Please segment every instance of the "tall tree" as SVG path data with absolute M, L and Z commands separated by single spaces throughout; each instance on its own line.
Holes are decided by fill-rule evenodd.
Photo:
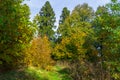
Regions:
M 72 27 L 76 26 L 81 27 L 81 25 L 84 27 L 88 28 L 88 26 L 85 26 L 91 23 L 90 22 L 93 18 L 94 11 L 93 10 L 90 6 L 87 5 L 89 4 L 83 4 L 81 5 L 77 5 L 74 9 L 69 17 L 67 17 L 65 24 L 61 25 L 59 28 L 59 33 L 63 36 L 61 37 L 66 36 L 70 35 L 69 34 L 68 31 L 69 33 L 68 27 Z
M 29 20 L 30 11 L 28 6 L 24 4 L 22 4 L 22 2 L 23 0 L 12 1 L 10 0 L 4 0 L 6 1 L 1 0 L 0 3 L 0 64 L 1 64 L 0 66 L 5 66 L 12 65 L 8 67 L 11 67 L 17 65 L 21 58 L 23 58 L 22 50 L 27 46 L 32 38 L 33 31 L 31 25 L 30 21 Z
M 39 28 L 39 33 L 42 37 L 46 35 L 49 39 L 53 39 L 54 33 L 53 28 L 55 28 L 55 25 L 54 24 L 56 20 L 55 19 L 55 14 L 52 7 L 51 6 L 48 0 L 41 9 L 39 13 L 40 15 Z
M 66 19 L 70 16 L 70 11 L 66 8 L 68 7 L 64 7 L 62 11 L 62 13 L 60 17 L 59 24 L 57 31 L 58 38 L 57 41 L 58 42 L 62 41 L 61 40 L 61 36 L 60 29 L 61 27 L 64 23 Z
M 91 22 L 93 19 L 94 12 L 92 8 L 87 4 L 83 4 L 81 5 L 77 5 L 72 12 L 70 16 L 68 16 L 64 23 L 61 25 L 59 29 L 62 37 L 62 39 L 60 43 L 56 45 L 55 50 L 54 48 L 53 56 L 55 59 L 70 60 L 70 61 L 71 65 L 69 66 L 70 68 L 70 71 L 72 75 L 72 78 L 75 80 L 80 80 L 84 79 L 87 80 L 89 75 L 85 76 L 84 75 L 84 71 L 87 72 L 85 69 L 86 67 L 88 70 L 88 65 L 87 67 L 85 63 L 86 59 L 86 54 L 88 49 L 92 48 L 90 44 L 90 46 L 87 45 L 92 42 L 90 42 L 93 36 L 91 36 L 93 32 L 93 28 L 92 27 Z M 75 67 L 71 67 L 72 64 Z M 87 47 L 83 46 L 86 45 Z M 87 37 L 87 41 L 86 39 Z M 83 67 L 84 65 L 84 69 Z M 90 77 L 89 78 L 90 80 Z
M 88 8 L 83 9 L 83 11 L 85 10 L 86 11 L 86 13 L 83 14 L 81 13 L 82 11 L 81 9 L 78 9 L 78 8 L 81 8 L 81 6 L 76 9 L 76 8 L 73 10 L 72 14 L 70 16 L 67 17 L 64 23 L 62 24 L 61 25 L 59 29 L 60 30 L 60 33 L 62 35 L 61 43 L 59 45 L 62 45 L 62 48 L 61 49 L 65 49 L 65 48 L 63 48 L 63 47 L 66 47 L 66 45 L 68 45 L 67 40 L 69 41 L 69 40 L 71 40 L 70 42 L 70 47 L 67 47 L 67 49 L 69 48 L 69 49 L 71 49 L 71 52 L 70 53 L 74 54 L 74 50 L 77 47 L 75 45 L 78 44 L 80 46 L 78 49 L 81 49 L 81 51 L 82 51 L 83 48 L 83 45 L 85 41 L 85 38 L 84 37 L 87 37 L 88 34 L 90 34 L 90 32 L 92 32 L 92 28 L 91 28 L 91 25 L 89 21 L 86 20 L 80 20 L 81 19 L 81 17 L 83 17 L 84 16 L 84 14 L 86 15 L 86 13 L 92 13 L 86 16 L 92 16 L 93 11 L 90 6 L 90 10 L 88 10 L 88 12 L 87 12 L 87 10 L 89 8 L 89 6 L 87 6 Z M 61 53 L 62 56 L 62 53 L 60 49 L 58 49 L 58 53 L 60 54 Z M 71 42 L 72 41 L 72 39 L 77 39 L 75 40 L 76 43 L 73 42 L 73 43 Z M 67 51 L 67 50 L 63 50 L 63 53 L 65 53 L 66 56 L 66 52 L 65 51 Z M 78 53 L 80 53 L 80 54 L 84 54 L 84 52 L 78 52 Z M 58 48 L 59 46 L 56 46 L 55 51 L 57 51 L 56 48 Z M 92 19 L 92 17 L 89 18 L 89 19 Z M 81 34 L 81 37 L 78 35 Z M 87 4 L 83 4 L 83 5 L 87 5 Z M 82 34 L 86 34 L 82 36 Z M 71 48 L 71 44 L 73 47 Z M 65 43 L 64 41 L 66 41 L 66 44 Z M 78 40 L 78 43 L 77 43 L 77 40 Z M 79 40 L 82 40 L 79 42 Z M 59 53 L 59 50 L 60 50 L 60 53 Z M 67 54 L 69 53 L 69 50 Z M 84 6 L 82 6 L 83 8 Z M 77 38 L 75 38 L 76 36 Z M 77 54 L 77 52 L 75 52 Z M 80 16 L 83 15 L 83 16 Z M 77 29 L 79 29 L 77 30 Z M 80 10 L 80 11 L 79 10 Z M 88 18 L 87 18 L 88 19 Z M 78 37 L 77 36 L 78 36 Z M 63 42 L 64 42 L 64 43 Z M 64 44 L 64 45 L 63 45 Z M 81 44 L 82 44 L 82 45 Z M 65 45 L 65 46 L 64 45 Z M 73 50 L 72 50 L 73 49 Z M 76 49 L 77 50 L 77 49 Z M 57 54 L 57 53 L 56 53 Z M 63 55 L 64 55 L 64 54 Z
M 59 24 L 59 25 L 64 23 L 66 18 L 70 15 L 70 11 L 66 8 L 68 7 L 64 7 L 62 11 L 62 13 L 60 17 Z
M 72 13 L 75 13 L 79 15 L 78 19 L 79 17 L 79 21 L 91 21 L 93 18 L 94 14 L 94 10 L 91 8 L 93 7 L 91 7 L 86 3 L 85 3 L 81 5 L 77 5 L 74 9 Z
M 108 68 L 104 68 L 105 71 L 109 71 L 111 75 L 110 74 L 110 78 L 119 79 L 120 79 L 120 77 L 116 77 L 120 75 L 120 74 L 116 72 L 119 72 L 119 67 L 118 67 L 120 64 L 118 63 L 120 55 L 119 54 L 119 49 L 120 43 L 119 45 L 120 38 L 119 33 L 120 35 L 119 29 L 120 31 L 120 26 L 119 28 L 120 22 L 119 23 L 120 16 L 119 18 L 120 14 L 119 15 L 120 11 L 120 3 L 116 0 L 111 0 L 111 3 L 107 4 L 107 5 L 102 7 L 98 7 L 97 11 L 96 12 L 96 16 L 94 22 L 95 29 L 94 27 L 96 38 L 97 38 L 96 43 L 96 49 L 99 49 L 100 57 L 102 61 L 102 63 L 106 64 L 106 67 Z

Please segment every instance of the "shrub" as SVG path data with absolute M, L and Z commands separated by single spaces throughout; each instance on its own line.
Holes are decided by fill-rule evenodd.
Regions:
M 49 42 L 47 37 L 46 36 L 42 38 L 40 37 L 34 38 L 31 43 L 31 47 L 26 50 L 26 56 L 24 60 L 27 65 L 29 65 L 37 67 L 45 68 L 53 63 L 53 60 L 51 58 L 51 51 L 50 42 Z

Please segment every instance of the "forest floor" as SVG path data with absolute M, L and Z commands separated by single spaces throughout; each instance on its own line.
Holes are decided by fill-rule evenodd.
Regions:
M 48 71 L 46 70 L 40 69 L 33 67 L 26 68 L 19 70 L 14 70 L 2 73 L 0 73 L 0 80 L 72 80 L 70 77 L 68 72 L 66 68 L 59 66 L 54 66 L 52 70 Z

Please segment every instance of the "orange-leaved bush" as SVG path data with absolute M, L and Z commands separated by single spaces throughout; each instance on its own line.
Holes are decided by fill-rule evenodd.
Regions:
M 31 43 L 31 47 L 26 50 L 26 56 L 24 61 L 25 61 L 27 65 L 38 67 L 45 68 L 53 63 L 53 60 L 51 58 L 51 50 L 50 43 L 47 37 L 45 35 L 43 38 L 39 37 L 33 39 Z

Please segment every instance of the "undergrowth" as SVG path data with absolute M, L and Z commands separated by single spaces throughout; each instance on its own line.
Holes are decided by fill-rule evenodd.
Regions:
M 66 69 L 59 66 L 55 66 L 54 68 L 53 66 L 53 69 L 49 71 L 43 70 L 44 69 L 39 69 L 34 67 L 30 67 L 22 69 L 9 71 L 9 72 L 0 73 L 0 80 L 72 80 L 69 76 L 69 75 L 66 70 Z

